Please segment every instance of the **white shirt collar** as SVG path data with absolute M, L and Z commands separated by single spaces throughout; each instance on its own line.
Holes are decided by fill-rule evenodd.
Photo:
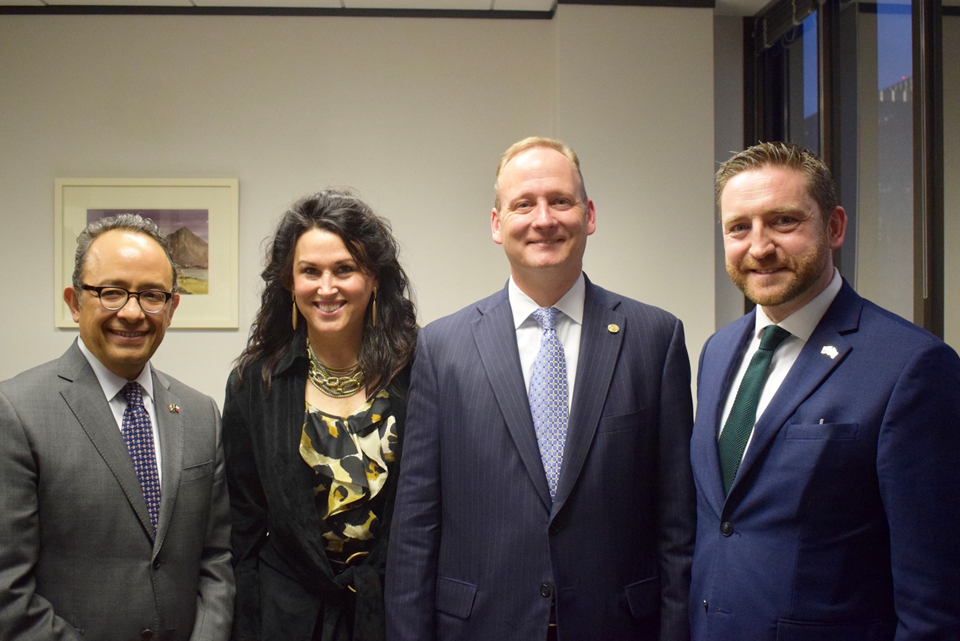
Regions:
M 571 287 L 553 306 L 579 325 L 582 325 L 585 296 L 585 279 L 582 271 L 578 278 Z M 520 327 L 531 315 L 540 306 L 517 286 L 511 275 L 508 284 L 508 296 L 512 311 L 515 329 Z
M 90 364 L 99 382 L 107 400 L 111 401 L 129 381 L 109 371 L 85 345 L 81 337 L 77 337 L 78 346 Z M 148 361 L 141 372 L 135 380 L 143 389 L 143 393 L 153 400 L 153 383 L 151 365 Z
M 778 325 L 803 341 L 808 341 L 813 332 L 841 289 L 842 285 L 842 278 L 834 267 L 834 275 L 828 286 L 807 304 L 781 321 Z M 762 330 L 774 322 L 759 308 L 756 313 L 755 336 L 759 335 Z

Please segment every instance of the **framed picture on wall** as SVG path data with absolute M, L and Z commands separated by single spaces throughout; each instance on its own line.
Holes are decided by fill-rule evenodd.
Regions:
M 55 321 L 57 328 L 77 327 L 63 298 L 63 290 L 72 283 L 78 234 L 91 222 L 103 217 L 124 213 L 134 213 L 153 220 L 168 237 L 177 266 L 180 303 L 173 317 L 171 328 L 238 328 L 238 181 L 234 179 L 120 179 L 60 178 L 55 180 Z

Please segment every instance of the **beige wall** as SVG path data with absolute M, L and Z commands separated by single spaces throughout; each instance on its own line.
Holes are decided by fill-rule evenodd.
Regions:
M 743 18 L 738 16 L 716 16 L 714 22 L 714 118 L 715 128 L 714 137 L 715 167 L 730 159 L 733 154 L 744 149 L 743 64 Z M 745 299 L 740 290 L 734 285 L 726 271 L 722 232 L 719 222 L 719 212 L 715 207 L 714 234 L 715 325 L 718 329 L 724 327 L 743 315 Z
M 960 16 L 945 16 L 943 20 L 943 53 L 944 157 L 945 212 L 944 239 L 960 239 Z M 945 324 L 944 339 L 955 349 L 960 350 L 960 252 L 954 250 L 948 240 L 945 250 L 944 316 Z
M 585 267 L 595 283 L 668 309 L 684 320 L 693 361 L 713 327 L 714 293 L 711 185 L 713 166 L 713 10 L 561 5 L 551 21 L 354 18 L 123 16 L 0 16 L 0 342 L 0 380 L 61 354 L 77 331 L 54 329 L 53 185 L 55 177 L 234 177 L 240 180 L 240 330 L 171 330 L 153 361 L 158 367 L 220 400 L 230 364 L 243 348 L 258 301 L 264 241 L 285 206 L 301 195 L 328 185 L 352 186 L 393 224 L 417 293 L 422 323 L 447 314 L 501 287 L 509 273 L 502 251 L 488 236 L 493 173 L 500 152 L 515 140 L 532 133 L 562 137 L 580 152 L 587 184 L 598 211 L 598 231 L 589 241 Z

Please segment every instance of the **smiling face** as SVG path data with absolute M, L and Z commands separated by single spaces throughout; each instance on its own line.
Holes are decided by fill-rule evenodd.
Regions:
M 592 201 L 582 202 L 579 178 L 575 167 L 562 153 L 547 147 L 533 147 L 518 154 L 502 168 L 497 184 L 500 210 L 494 209 L 491 215 L 492 240 L 503 246 L 511 266 L 511 273 L 520 288 L 529 294 L 545 280 L 570 287 L 580 274 L 587 236 L 595 232 L 595 211 Z
M 79 323 L 80 336 L 86 346 L 109 371 L 128 380 L 135 379 L 160 345 L 179 301 L 179 295 L 175 294 L 162 311 L 156 314 L 147 314 L 142 311 L 136 297 L 131 296 L 124 307 L 116 311 L 105 310 L 93 292 L 83 291 L 79 297 L 73 286 L 64 290 L 64 298 L 70 308 L 74 321 Z M 94 286 L 111 285 L 138 292 L 149 289 L 170 291 L 173 285 L 170 262 L 160 245 L 146 235 L 123 230 L 111 230 L 94 239 L 82 268 L 82 284 Z
M 375 278 L 361 269 L 339 236 L 329 231 L 313 228 L 301 234 L 296 244 L 293 263 L 293 289 L 298 309 L 307 321 L 308 336 L 315 349 L 334 341 L 359 351 L 367 307 L 376 284 Z
M 724 187 L 720 200 L 726 267 L 731 279 L 748 298 L 762 307 L 771 320 L 778 322 L 804 306 L 829 284 L 833 276 L 832 250 L 841 247 L 845 236 L 846 215 L 841 207 L 836 207 L 825 222 L 816 202 L 810 196 L 803 176 L 799 171 L 782 167 L 766 166 L 759 169 L 742 172 L 731 177 Z

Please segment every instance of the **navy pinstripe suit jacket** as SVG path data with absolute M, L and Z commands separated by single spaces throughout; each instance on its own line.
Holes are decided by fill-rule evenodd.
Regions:
M 468 640 L 541 641 L 545 636 L 554 599 L 561 640 L 688 639 L 687 599 L 695 520 L 689 441 L 692 423 L 689 362 L 680 321 L 662 310 L 608 292 L 587 281 L 579 361 L 557 498 L 551 502 L 532 422 L 506 289 L 427 327 L 421 332 L 409 396 L 407 431 L 387 571 L 387 621 L 389 641 Z

